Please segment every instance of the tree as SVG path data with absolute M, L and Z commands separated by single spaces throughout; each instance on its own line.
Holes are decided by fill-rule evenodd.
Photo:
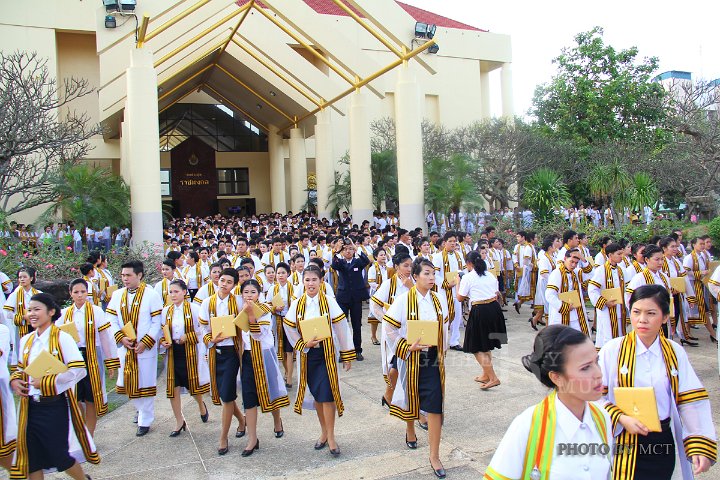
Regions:
M 67 220 L 73 221 L 79 228 L 89 226 L 96 228 L 101 228 L 105 226 L 118 227 L 130 224 L 130 194 L 129 189 L 122 178 L 106 169 L 93 167 L 85 164 L 64 167 L 61 174 L 52 178 L 51 198 L 56 199 L 43 215 L 44 222 L 61 215 Z
M 476 182 L 472 175 L 474 167 L 470 157 L 458 154 L 454 154 L 448 158 L 436 157 L 425 162 L 425 202 L 437 217 L 437 213 L 447 214 L 451 212 L 458 212 L 462 209 L 469 209 L 478 207 L 481 200 Z M 455 227 L 459 227 L 459 222 Z
M 653 206 L 658 202 L 659 196 L 658 188 L 651 176 L 643 172 L 638 172 L 632 177 L 628 194 L 628 205 L 635 211 L 641 212 L 645 206 Z
M 70 78 L 65 80 L 59 90 L 48 69 L 46 60 L 33 53 L 19 51 L 11 54 L 0 52 L 0 143 L 0 209 L 8 215 L 54 200 L 51 180 L 59 175 L 65 166 L 74 164 L 91 150 L 87 140 L 102 131 L 99 125 L 91 126 L 85 113 L 79 115 L 69 109 L 72 102 L 93 92 L 86 79 Z M 61 118 L 61 113 L 66 111 L 65 116 Z
M 536 217 L 540 220 L 547 220 L 552 217 L 554 209 L 569 205 L 571 200 L 569 192 L 560 175 L 551 169 L 547 168 L 542 168 L 536 171 L 525 180 L 523 188 L 523 203 L 534 212 Z
M 637 61 L 638 51 L 636 47 L 618 51 L 603 42 L 603 30 L 598 26 L 587 32 L 579 33 L 575 38 L 577 45 L 563 49 L 561 54 L 552 61 L 558 65 L 558 72 L 549 83 L 537 87 L 534 98 L 532 112 L 546 132 L 554 136 L 572 140 L 583 147 L 614 140 L 623 140 L 656 143 L 664 138 L 666 132 L 661 128 L 665 118 L 664 100 L 665 92 L 661 85 L 650 81 L 658 66 L 658 60 L 655 56 Z
M 397 165 L 397 160 L 394 151 L 390 150 L 380 152 L 371 154 L 371 177 L 373 193 L 373 203 L 376 210 L 381 211 L 386 211 L 388 203 L 395 206 L 398 202 Z
M 329 214 L 331 218 L 338 218 L 341 211 L 347 211 L 351 210 L 351 182 L 349 170 L 342 173 L 336 170 L 334 173 L 334 181 L 329 190 L 328 195 L 328 202 L 327 206 L 330 210 Z M 344 156 L 339 160 L 339 164 L 349 165 L 349 153 L 346 152 Z
M 628 203 L 627 193 L 631 184 L 631 179 L 625 167 L 617 159 L 611 163 L 596 165 L 590 172 L 587 179 L 592 195 L 602 202 L 610 206 L 612 212 L 614 225 L 619 228 L 623 217 L 618 215 L 617 208 L 623 209 Z

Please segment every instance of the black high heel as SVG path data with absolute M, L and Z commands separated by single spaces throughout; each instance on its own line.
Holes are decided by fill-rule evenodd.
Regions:
M 681 338 L 680 341 L 681 345 L 684 346 L 686 345 L 694 347 L 698 347 L 698 343 L 696 342 L 689 341 Z
M 387 400 L 386 400 L 384 396 L 382 397 L 381 398 L 381 406 L 387 406 L 389 409 L 390 405 Z
M 169 434 L 169 437 L 177 437 L 182 432 L 180 431 L 184 431 L 187 429 L 185 420 L 183 423 L 181 427 L 177 430 L 173 431 Z
M 710 334 L 710 338 L 711 342 L 717 344 L 718 342 L 717 338 L 711 335 Z
M 203 404 L 203 405 L 205 409 L 205 413 L 204 415 L 202 414 L 200 415 L 201 421 L 206 424 L 209 418 L 209 411 L 204 401 Z
M 437 478 L 442 479 L 446 478 L 446 472 L 444 468 L 445 467 L 438 468 L 440 469 L 435 469 L 430 460 L 430 464 L 432 469 L 434 473 Z
M 528 321 L 528 323 L 530 323 L 532 329 L 536 331 L 538 331 L 537 325 L 532 322 L 532 318 L 531 317 Z
M 247 457 L 253 454 L 255 452 L 253 451 L 259 450 L 259 440 L 258 438 L 254 447 L 248 450 L 246 449 L 242 451 L 241 456 L 243 457 Z
M 217 453 L 218 451 L 218 455 L 222 456 L 228 453 L 229 449 L 229 443 L 227 439 L 226 440 L 226 446 L 222 448 L 218 448 Z
M 413 449 L 417 449 L 417 435 L 415 441 L 409 441 L 407 437 L 407 432 L 406 435 L 405 441 L 408 448 Z
M 282 438 L 284 434 L 284 430 L 282 422 L 282 419 L 281 422 L 281 428 L 278 432 L 274 430 L 275 437 L 278 438 Z

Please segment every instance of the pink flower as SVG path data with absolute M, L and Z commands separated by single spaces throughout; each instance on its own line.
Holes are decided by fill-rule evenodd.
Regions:
M 142 257 L 146 259 L 150 256 L 146 253 L 143 253 L 142 256 Z
M 54 265 L 52 264 L 48 264 L 47 263 L 46 268 L 54 268 Z
M 66 249 L 68 251 L 72 251 L 72 247 L 71 246 L 67 246 Z
M 7 256 L 7 251 L 3 249 L 0 249 L 0 255 L 5 256 Z
M 27 258 L 29 255 L 26 251 L 24 254 L 23 252 L 23 257 Z

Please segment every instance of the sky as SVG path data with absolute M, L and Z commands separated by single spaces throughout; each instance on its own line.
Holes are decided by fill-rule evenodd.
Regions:
M 633 0 L 607 0 L 603 2 L 585 2 L 558 0 L 550 2 L 497 0 L 493 2 L 481 0 L 399 0 L 405 3 L 496 33 L 511 35 L 513 59 L 513 84 L 515 114 L 525 116 L 530 107 L 536 85 L 549 81 L 557 69 L 551 60 L 559 55 L 563 47 L 575 45 L 574 35 L 600 25 L 604 30 L 604 41 L 618 50 L 638 46 L 640 58 L 655 56 L 660 59 L 658 73 L 673 70 L 691 71 L 694 79 L 710 80 L 720 77 L 720 43 L 717 39 L 717 32 L 720 25 L 720 2 L 704 0 L 689 3 L 658 0 L 653 2 Z M 499 93 L 499 76 L 495 75 L 491 80 L 491 92 L 498 92 L 492 99 L 492 113 L 500 114 Z M 442 54 L 442 39 L 440 33 L 437 38 Z

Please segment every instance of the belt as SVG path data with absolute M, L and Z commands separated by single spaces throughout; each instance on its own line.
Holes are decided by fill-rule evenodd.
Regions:
M 233 346 L 217 346 L 215 347 L 217 355 L 218 354 L 222 354 L 224 352 L 235 352 L 235 347 Z
M 488 299 L 470 302 L 472 306 L 478 305 L 489 304 L 497 301 L 497 299 L 495 298 L 490 298 L 492 299 Z
M 58 394 L 60 395 L 46 396 L 42 396 L 38 395 L 30 396 L 30 400 L 36 403 L 48 403 L 62 401 L 66 398 L 64 394 Z

